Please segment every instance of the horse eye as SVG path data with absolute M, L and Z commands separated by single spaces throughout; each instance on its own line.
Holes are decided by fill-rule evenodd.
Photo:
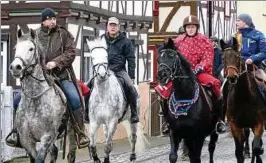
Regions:
M 29 51 L 33 51 L 33 48 L 30 48 Z

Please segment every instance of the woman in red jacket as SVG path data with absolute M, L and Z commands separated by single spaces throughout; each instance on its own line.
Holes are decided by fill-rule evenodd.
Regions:
M 200 24 L 198 19 L 196 16 L 190 15 L 184 19 L 183 24 L 184 29 L 185 33 L 179 36 L 175 41 L 175 45 L 177 49 L 190 63 L 192 68 L 196 75 L 198 82 L 203 85 L 207 85 L 211 87 L 213 91 L 216 95 L 218 100 L 220 100 L 221 96 L 220 90 L 221 84 L 219 80 L 212 76 L 213 63 L 214 57 L 214 52 L 213 43 L 207 37 L 202 34 L 198 32 Z M 221 121 L 217 124 L 216 131 L 219 133 L 225 132 L 226 128 L 225 124 Z M 219 111 L 220 120 L 222 118 L 222 111 Z

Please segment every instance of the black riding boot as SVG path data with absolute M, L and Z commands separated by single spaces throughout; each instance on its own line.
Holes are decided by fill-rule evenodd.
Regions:
M 94 78 L 93 76 L 88 83 L 87 86 L 90 90 L 89 94 L 87 96 L 86 95 L 84 99 L 85 103 L 85 114 L 84 119 L 88 124 L 90 122 L 89 117 L 89 99 L 93 88 Z
M 79 148 L 83 148 L 89 146 L 89 142 L 90 142 L 88 138 L 85 133 L 85 129 L 83 115 L 82 109 L 78 109 L 78 110 L 73 111 L 73 116 L 77 124 L 80 131 L 77 132 L 78 136 L 78 144 Z
M 13 114 L 13 129 L 11 131 L 7 136 L 5 140 L 7 145 L 13 147 L 21 147 L 20 143 L 19 143 L 17 131 L 15 126 L 16 110 L 18 109 L 14 109 Z
M 91 91 L 87 96 L 84 97 L 85 105 L 85 114 L 84 119 L 86 123 L 89 123 L 90 122 L 89 117 L 89 99 Z
M 132 92 L 130 92 L 131 96 L 130 94 L 131 98 L 130 96 L 129 101 L 131 112 L 131 123 L 138 123 L 139 121 L 137 106 L 137 100 L 138 96 L 136 92 L 136 90 L 132 90 Z M 134 86 L 133 89 L 135 89 Z
M 220 134 L 225 133 L 227 129 L 226 125 L 223 121 L 223 107 L 222 98 L 218 99 L 214 105 L 214 108 L 217 113 L 216 113 L 218 116 L 218 122 L 216 124 L 215 129 L 218 134 Z

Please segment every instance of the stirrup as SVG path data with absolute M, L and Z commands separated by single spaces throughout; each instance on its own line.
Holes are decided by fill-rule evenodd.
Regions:
M 76 138 L 77 142 L 76 140 L 78 148 L 79 149 L 83 149 L 81 148 L 89 147 L 90 143 L 90 140 L 89 139 L 84 133 L 79 133 L 81 134 L 86 138 L 87 137 L 88 139 L 88 143 L 81 145 L 80 143 L 80 139 L 79 134 L 76 134 Z
M 222 121 L 220 121 L 216 123 L 215 130 L 216 134 L 221 134 L 226 132 L 226 124 Z M 219 132 L 217 131 L 218 129 L 218 125 L 220 124 L 224 126 L 224 131 Z

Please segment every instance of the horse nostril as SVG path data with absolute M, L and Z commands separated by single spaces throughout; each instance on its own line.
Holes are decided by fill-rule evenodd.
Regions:
M 14 68 L 17 70 L 22 70 L 22 66 L 20 65 L 18 65 Z

